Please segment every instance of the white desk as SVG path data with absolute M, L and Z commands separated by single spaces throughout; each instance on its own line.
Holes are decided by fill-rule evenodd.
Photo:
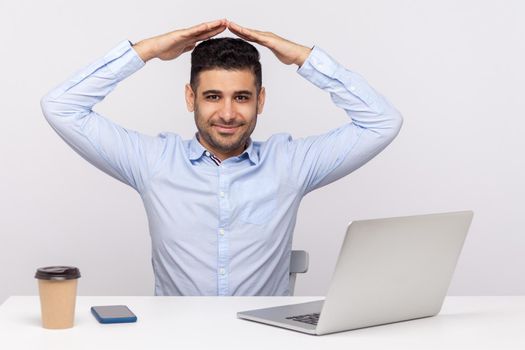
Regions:
M 183 350 L 196 348 L 211 349 L 264 349 L 268 350 L 287 349 L 442 349 L 525 349 L 525 296 L 513 297 L 448 297 L 440 314 L 436 317 L 321 336 L 313 336 L 235 318 L 237 311 L 320 299 L 315 297 L 118 297 L 77 297 L 75 328 L 65 330 L 47 330 L 40 327 L 39 300 L 37 296 L 13 296 L 0 306 L 0 349 L 126 349 Z M 138 317 L 138 323 L 100 325 L 90 313 L 90 305 L 127 304 Z

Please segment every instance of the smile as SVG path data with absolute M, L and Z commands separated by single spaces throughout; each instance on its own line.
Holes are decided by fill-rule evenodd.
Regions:
M 233 126 L 231 126 L 217 125 L 216 124 L 212 126 L 219 132 L 222 133 L 232 134 L 235 133 L 240 126 L 239 125 Z

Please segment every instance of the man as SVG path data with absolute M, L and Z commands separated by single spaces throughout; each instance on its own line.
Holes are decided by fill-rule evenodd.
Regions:
M 400 114 L 360 76 L 342 67 L 317 46 L 312 49 L 286 40 L 274 34 L 245 28 L 223 19 L 176 31 L 141 41 L 134 45 L 124 42 L 43 98 L 42 109 L 49 123 L 72 148 L 87 160 L 108 174 L 133 187 L 141 196 L 147 213 L 151 238 L 156 295 L 288 295 L 289 267 L 292 237 L 300 201 L 309 192 L 345 176 L 371 159 L 389 144 L 399 132 L 402 122 Z M 185 91 L 187 107 L 194 115 L 198 132 L 192 140 L 185 140 L 173 133 L 163 133 L 153 138 L 124 128 L 99 115 L 91 109 L 121 82 L 151 59 L 171 60 L 192 49 L 191 77 Z M 322 135 L 295 140 L 288 134 L 276 134 L 264 142 L 251 141 L 250 136 L 264 107 L 265 90 L 262 84 L 258 51 L 246 41 L 252 41 L 270 49 L 282 63 L 297 65 L 299 74 L 330 94 L 335 104 L 345 110 L 352 120 Z M 211 38 L 227 29 L 241 38 Z M 298 116 L 297 120 L 308 118 L 309 123 L 322 123 L 322 116 Z

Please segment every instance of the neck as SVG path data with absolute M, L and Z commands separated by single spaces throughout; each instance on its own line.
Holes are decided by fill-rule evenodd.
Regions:
M 222 162 L 226 159 L 240 155 L 248 147 L 248 141 L 241 147 L 235 150 L 234 150 L 227 152 L 223 152 L 214 148 L 201 138 L 197 132 L 196 136 L 198 141 L 202 146 L 216 157 Z

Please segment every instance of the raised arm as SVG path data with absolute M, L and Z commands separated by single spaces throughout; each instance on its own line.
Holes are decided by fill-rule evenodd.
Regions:
M 162 136 L 150 137 L 122 127 L 94 112 L 93 107 L 104 99 L 117 85 L 121 81 L 141 68 L 148 60 L 157 57 L 163 60 L 173 59 L 192 49 L 198 41 L 206 39 L 225 30 L 226 20 L 217 20 L 186 29 L 178 30 L 141 41 L 132 47 L 129 41 L 124 41 L 104 56 L 86 67 L 42 98 L 41 103 L 42 110 L 48 122 L 64 141 L 85 159 L 103 171 L 141 192 L 159 159 L 166 141 Z
M 229 21 L 229 30 L 244 39 L 263 45 L 272 51 L 279 60 L 285 64 L 295 64 L 299 66 L 298 73 L 316 86 L 329 93 L 335 105 L 343 109 L 351 120 L 340 127 L 320 135 L 293 140 L 290 135 L 286 140 L 284 149 L 290 161 L 290 178 L 306 193 L 332 182 L 352 172 L 370 160 L 385 148 L 399 133 L 402 123 L 401 114 L 389 103 L 387 99 L 377 92 L 358 74 L 342 66 L 317 46 L 312 49 L 290 41 L 270 32 L 266 32 L 250 29 Z M 312 123 L 322 120 L 322 116 L 308 116 Z

